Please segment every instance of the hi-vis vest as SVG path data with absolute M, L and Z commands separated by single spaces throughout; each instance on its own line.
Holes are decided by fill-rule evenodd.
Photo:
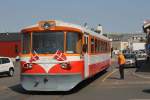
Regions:
M 119 54 L 118 59 L 118 64 L 120 65 L 125 64 L 126 61 L 124 55 L 123 54 Z

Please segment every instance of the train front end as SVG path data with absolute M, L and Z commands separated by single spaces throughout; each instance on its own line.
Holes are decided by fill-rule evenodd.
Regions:
M 71 89 L 77 85 L 78 83 L 84 79 L 84 64 L 83 60 L 81 56 L 82 35 L 78 30 L 71 28 L 69 28 L 60 23 L 56 23 L 55 21 L 41 21 L 36 25 L 25 28 L 21 31 L 22 48 L 20 58 L 21 56 L 21 84 L 24 89 L 28 91 L 67 91 Z M 56 25 L 59 24 L 58 26 Z

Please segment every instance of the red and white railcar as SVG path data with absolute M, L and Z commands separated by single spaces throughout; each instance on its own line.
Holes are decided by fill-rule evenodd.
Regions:
M 109 67 L 111 63 L 110 52 L 110 43 L 109 39 L 84 27 L 60 21 L 54 20 L 50 20 L 46 21 L 41 21 L 36 24 L 25 28 L 21 30 L 22 46 L 21 44 L 22 51 L 20 55 L 21 59 L 21 83 L 24 89 L 30 91 L 67 91 L 71 89 L 77 85 L 80 82 L 84 80 Z

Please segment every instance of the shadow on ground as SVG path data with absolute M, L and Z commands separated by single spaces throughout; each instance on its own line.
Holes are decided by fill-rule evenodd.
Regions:
M 150 61 L 145 61 L 141 63 L 140 64 L 137 68 L 136 72 L 150 72 Z
M 145 89 L 141 92 L 148 93 L 150 94 L 150 89 Z
M 103 71 L 99 73 L 94 76 L 83 81 L 79 83 L 79 84 L 69 91 L 51 91 L 49 92 L 45 91 L 47 92 L 43 91 L 27 91 L 22 88 L 21 84 L 19 84 L 9 87 L 12 91 L 23 94 L 34 95 L 67 95 L 75 93 L 79 91 L 88 85 L 92 82 L 94 81 L 105 74 L 106 72 L 107 71 Z
M 0 74 L 0 78 L 3 78 L 10 77 L 6 74 L 2 74 L 1 76 Z

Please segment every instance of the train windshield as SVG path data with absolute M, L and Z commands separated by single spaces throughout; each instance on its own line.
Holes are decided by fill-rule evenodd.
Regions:
M 73 32 L 67 32 L 66 39 L 66 53 L 73 53 L 80 54 L 82 50 L 81 51 L 82 46 L 81 48 L 82 41 L 82 37 L 79 33 Z
M 37 52 L 35 53 L 44 54 L 53 54 L 58 50 L 59 50 L 63 52 L 64 50 L 64 32 L 35 32 L 37 33 L 33 33 L 32 46 L 33 50 L 31 50 Z
M 76 32 L 68 32 L 67 31 L 65 36 L 63 31 L 49 31 L 47 32 L 33 32 L 32 34 L 30 33 L 23 33 L 22 36 L 22 49 L 23 47 L 22 52 L 24 54 L 29 54 L 31 50 L 35 53 L 35 52 L 39 54 L 52 54 L 56 53 L 57 50 L 70 54 L 80 54 L 82 51 L 82 35 Z

